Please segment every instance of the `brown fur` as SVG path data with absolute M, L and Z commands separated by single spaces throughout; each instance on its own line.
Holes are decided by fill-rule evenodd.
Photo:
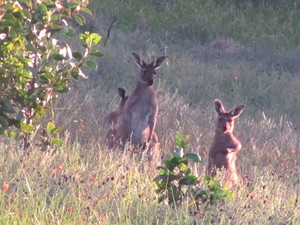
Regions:
M 124 145 L 127 141 L 131 141 L 132 144 L 136 147 L 143 147 L 148 142 L 153 139 L 153 135 L 157 140 L 157 135 L 154 135 L 154 132 L 157 120 L 158 110 L 158 102 L 156 94 L 153 87 L 154 81 L 156 77 L 156 71 L 162 64 L 166 57 L 164 56 L 157 58 L 157 60 L 148 64 L 141 60 L 139 56 L 135 53 L 133 53 L 134 58 L 141 69 L 139 73 L 138 81 L 136 87 L 133 92 L 129 97 L 124 106 L 120 119 L 120 125 L 118 131 L 118 136 L 121 140 Z
M 122 88 L 119 87 L 118 89 L 118 93 L 121 98 L 120 104 L 119 105 L 119 109 L 111 112 L 106 115 L 103 119 L 104 123 L 107 124 L 115 126 L 117 123 L 122 112 L 124 105 L 128 98 L 128 96 L 126 96 L 126 90 Z
M 119 118 L 123 110 L 125 104 L 128 98 L 129 97 L 124 94 L 126 94 L 126 90 L 122 88 L 119 87 L 118 90 L 119 95 L 121 98 L 120 104 L 119 105 L 119 109 L 111 112 L 106 115 L 103 120 L 105 121 L 103 122 L 112 126 L 107 132 L 105 136 L 105 140 L 106 144 L 109 148 L 111 148 L 116 144 L 117 128 L 116 126 L 119 120 Z M 154 131 L 152 138 L 153 147 L 154 146 L 159 146 L 158 137 L 156 133 Z M 147 131 L 149 134 L 149 129 Z
M 225 111 L 222 104 L 220 100 L 216 99 L 214 102 L 215 106 L 215 109 L 218 114 L 216 121 L 216 129 L 214 139 L 212 144 L 209 150 L 208 171 L 209 175 L 215 176 L 217 170 L 221 169 L 226 170 L 227 181 L 229 181 L 232 185 L 236 185 L 238 182 L 238 177 L 236 172 L 236 168 L 237 152 L 241 150 L 242 146 L 240 141 L 235 137 L 233 133 L 234 125 L 234 120 L 241 114 L 245 107 L 245 105 L 239 105 L 233 110 L 229 112 Z
M 110 129 L 107 132 L 105 137 L 105 141 L 108 147 L 110 148 L 114 145 L 117 133 L 117 129 L 116 126 L 119 120 L 119 118 L 122 112 L 124 105 L 128 98 L 128 96 L 126 96 L 126 92 L 125 89 L 119 87 L 118 89 L 118 93 L 121 98 L 120 104 L 119 105 L 119 109 L 111 112 L 106 115 L 103 120 L 105 124 L 109 124 L 110 125 Z

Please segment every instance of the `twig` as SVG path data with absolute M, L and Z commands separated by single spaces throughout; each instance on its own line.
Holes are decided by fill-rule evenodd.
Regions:
M 111 23 L 110 24 L 109 29 L 108 27 L 106 38 L 104 42 L 104 46 L 106 46 L 106 44 L 109 38 L 111 30 L 112 30 L 112 28 L 117 21 L 117 15 L 115 15 Z

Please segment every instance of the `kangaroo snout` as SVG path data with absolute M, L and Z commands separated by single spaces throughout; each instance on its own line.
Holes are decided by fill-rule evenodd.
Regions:
M 149 81 L 147 82 L 149 86 L 152 86 L 154 82 L 152 79 L 151 80 L 147 80 Z

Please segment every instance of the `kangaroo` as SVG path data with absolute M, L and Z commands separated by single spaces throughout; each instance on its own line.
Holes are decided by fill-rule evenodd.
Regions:
M 103 120 L 104 120 L 104 123 L 109 124 L 114 126 L 116 125 L 121 114 L 123 109 L 124 105 L 128 98 L 128 96 L 126 96 L 126 90 L 123 88 L 119 87 L 118 89 L 118 93 L 121 98 L 121 100 L 119 105 L 119 109 L 111 112 L 106 115 Z
M 231 185 L 236 185 L 238 182 L 238 177 L 236 172 L 236 168 L 237 152 L 241 150 L 242 146 L 240 141 L 235 137 L 233 133 L 234 125 L 234 120 L 242 113 L 246 106 L 242 105 L 237 106 L 235 109 L 228 112 L 224 109 L 222 102 L 219 99 L 214 100 L 215 109 L 218 114 L 216 121 L 216 127 L 215 134 L 212 145 L 209 150 L 208 167 L 208 174 L 214 176 L 216 175 L 216 169 L 225 169 L 226 173 L 227 179 Z
M 157 140 L 157 136 L 154 132 L 157 120 L 158 110 L 158 102 L 156 94 L 153 87 L 154 81 L 157 75 L 156 71 L 161 65 L 166 58 L 166 56 L 159 57 L 154 61 L 148 64 L 140 59 L 139 55 L 133 52 L 133 55 L 137 64 L 141 68 L 140 70 L 138 79 L 137 84 L 134 90 L 126 102 L 122 111 L 120 121 L 120 126 L 118 130 L 118 137 L 120 137 L 123 146 L 129 139 L 133 145 L 138 148 L 144 146 L 146 142 L 148 142 L 153 139 L 153 135 Z
M 105 121 L 103 122 L 112 126 L 107 132 L 105 136 L 105 141 L 108 147 L 109 146 L 111 149 L 114 145 L 116 140 L 117 130 L 116 126 L 119 120 L 120 116 L 122 112 L 126 101 L 127 101 L 128 97 L 127 95 L 126 97 L 126 90 L 123 88 L 119 87 L 118 89 L 118 93 L 121 98 L 120 104 L 119 105 L 119 109 L 111 112 L 106 115 L 103 120 Z M 152 141 L 155 146 L 158 145 L 158 138 L 156 133 L 154 132 L 153 134 Z M 146 131 L 149 132 L 149 129 Z
M 124 107 L 124 105 L 128 98 L 128 96 L 126 96 L 126 90 L 123 88 L 119 87 L 118 89 L 118 93 L 121 98 L 120 104 L 119 105 L 119 109 L 111 112 L 106 115 L 103 119 L 103 120 L 105 124 L 109 124 L 111 127 L 106 133 L 105 137 L 105 141 L 106 145 L 110 148 L 112 148 L 115 142 L 116 137 L 117 133 L 117 129 L 116 127 L 123 109 Z

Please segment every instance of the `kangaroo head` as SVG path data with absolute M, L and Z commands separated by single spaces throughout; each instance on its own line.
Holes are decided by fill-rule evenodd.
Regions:
M 234 120 L 242 113 L 246 106 L 244 105 L 240 105 L 236 107 L 233 110 L 229 111 L 225 111 L 225 110 L 221 101 L 217 99 L 215 101 L 214 99 L 215 109 L 218 114 L 217 120 L 216 123 L 216 130 L 223 132 L 223 133 L 232 132 L 234 128 Z
M 139 81 L 149 86 L 152 86 L 156 77 L 156 71 L 161 65 L 166 58 L 166 56 L 162 56 L 158 58 L 154 61 L 148 64 L 146 63 L 142 60 L 140 58 L 136 53 L 133 53 L 134 59 L 135 57 L 136 62 L 141 68 L 139 76 Z
M 119 87 L 118 90 L 119 96 L 121 97 L 120 106 L 120 110 L 122 111 L 125 104 L 129 96 L 125 96 L 126 92 L 127 91 L 123 88 Z

